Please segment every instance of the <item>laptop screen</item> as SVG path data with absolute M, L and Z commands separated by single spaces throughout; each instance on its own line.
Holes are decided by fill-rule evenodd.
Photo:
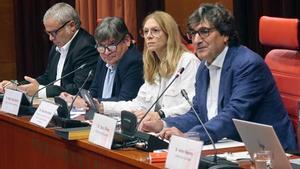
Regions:
M 233 121 L 239 134 L 247 149 L 250 154 L 250 155 L 253 160 L 253 153 L 259 151 L 268 150 L 272 152 L 273 158 L 272 163 L 273 169 L 286 169 L 291 168 L 291 165 L 284 151 L 274 130 L 272 126 L 268 125 L 251 122 L 242 120 L 234 119 L 233 120 Z

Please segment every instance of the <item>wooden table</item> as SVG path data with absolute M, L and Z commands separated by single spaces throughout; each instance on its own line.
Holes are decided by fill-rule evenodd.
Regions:
M 164 163 L 157 163 L 151 164 L 147 158 L 149 153 L 132 148 L 120 150 L 110 150 L 90 143 L 86 140 L 67 141 L 57 136 L 52 129 L 39 127 L 29 122 L 29 117 L 18 117 L 1 112 L 0 113 L 0 168 L 4 169 L 72 169 L 132 169 L 136 168 L 151 169 L 164 168 Z M 236 152 L 245 150 L 244 146 L 239 148 L 218 150 L 218 153 L 225 152 Z M 204 155 L 213 154 L 212 150 L 201 153 Z
M 147 159 L 149 153 L 134 149 L 117 150 L 117 151 L 106 149 L 88 142 L 87 140 L 67 141 L 57 136 L 52 129 L 46 129 L 36 126 L 29 122 L 29 117 L 18 117 L 1 112 L 0 113 L 0 169 L 55 169 L 96 169 L 100 168 L 111 169 L 126 169 L 143 168 L 148 169 L 163 168 L 164 164 L 151 164 Z

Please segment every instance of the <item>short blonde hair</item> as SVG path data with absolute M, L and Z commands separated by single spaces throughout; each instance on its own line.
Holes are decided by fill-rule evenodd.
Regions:
M 176 70 L 177 65 L 184 51 L 188 51 L 181 41 L 181 37 L 178 26 L 176 22 L 172 16 L 165 12 L 161 11 L 155 11 L 146 17 L 143 22 L 143 28 L 147 20 L 151 18 L 155 20 L 159 25 L 163 32 L 167 35 L 167 39 L 166 52 L 165 57 L 161 57 L 162 60 L 159 60 L 157 56 L 149 51 L 146 44 L 144 44 L 143 56 L 144 68 L 144 77 L 146 81 L 150 83 L 154 83 L 154 78 L 157 73 L 162 77 L 169 78 Z

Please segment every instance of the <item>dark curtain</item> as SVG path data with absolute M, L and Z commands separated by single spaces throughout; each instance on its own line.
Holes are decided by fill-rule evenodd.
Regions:
M 145 17 L 149 14 L 157 10 L 161 10 L 164 11 L 165 7 L 165 5 L 164 0 L 137 0 L 137 27 L 139 31 L 142 27 L 142 23 Z M 140 36 L 138 36 L 137 41 L 137 45 L 141 52 L 143 49 L 143 45 L 144 41 L 142 37 Z
M 75 0 L 19 0 L 14 0 L 15 22 L 15 40 L 17 72 L 17 79 L 22 80 L 24 75 L 28 75 L 32 77 L 36 77 L 44 72 L 47 64 L 48 53 L 51 47 L 51 43 L 48 38 L 48 37 L 44 32 L 44 27 L 42 22 L 43 16 L 47 9 L 57 2 L 65 2 L 75 7 Z
M 275 0 L 277 1 L 271 0 L 233 0 L 234 14 L 239 32 L 242 44 L 248 47 L 258 53 L 259 53 L 263 58 L 270 49 L 267 47 L 260 44 L 258 31 L 259 25 L 259 18 L 264 15 L 269 16 L 277 17 L 292 18 L 296 18 L 300 19 L 300 0 Z

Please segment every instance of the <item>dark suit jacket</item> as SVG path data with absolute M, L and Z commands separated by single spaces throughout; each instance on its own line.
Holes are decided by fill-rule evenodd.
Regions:
M 127 51 L 123 55 L 117 66 L 116 72 L 113 84 L 112 98 L 102 99 L 102 93 L 107 70 L 106 63 L 100 58 L 97 65 L 96 72 L 94 79 L 90 88 L 91 95 L 95 98 L 97 98 L 100 100 L 106 100 L 115 101 L 124 100 L 126 101 L 135 98 L 141 85 L 144 83 L 143 76 L 143 65 L 142 56 L 138 50 L 134 45 L 131 45 Z
M 82 85 L 88 74 L 91 69 L 95 69 L 97 61 L 99 54 L 95 47 L 95 41 L 93 37 L 89 33 L 84 30 L 80 28 L 79 31 L 72 41 L 69 48 L 68 54 L 67 54 L 62 73 L 62 76 L 74 70 L 84 64 L 88 64 L 84 68 L 62 79 L 61 86 L 52 85 L 46 88 L 47 97 L 52 97 L 58 95 L 63 91 L 73 94 L 77 94 L 78 88 Z M 57 46 L 53 45 L 50 51 L 48 60 L 48 64 L 45 73 L 37 78 L 37 80 L 41 85 L 45 85 L 55 80 L 56 78 L 57 68 L 58 60 L 59 62 L 60 53 L 56 51 L 55 47 Z M 86 89 L 90 88 L 91 80 L 89 80 L 84 87 Z
M 196 78 L 196 94 L 193 100 L 194 107 L 214 140 L 215 141 L 219 140 L 225 137 L 240 141 L 239 135 L 233 123 L 232 118 L 234 118 L 271 125 L 272 125 L 284 149 L 295 149 L 296 145 L 295 138 L 295 134 L 290 120 L 281 100 L 279 93 L 271 73 L 264 61 L 260 56 L 243 46 L 237 47 L 230 47 L 227 52 L 222 69 L 220 83 L 218 103 L 218 115 L 208 121 L 206 104 L 207 88 L 207 75 L 204 71 L 208 70 L 202 62 L 198 70 Z M 208 142 L 209 140 L 202 127 L 194 114 L 191 110 L 182 116 L 172 118 L 168 118 L 165 120 L 168 126 L 174 126 L 184 132 L 191 131 L 198 131 L 202 140 Z M 252 132 L 256 131 L 248 131 Z

